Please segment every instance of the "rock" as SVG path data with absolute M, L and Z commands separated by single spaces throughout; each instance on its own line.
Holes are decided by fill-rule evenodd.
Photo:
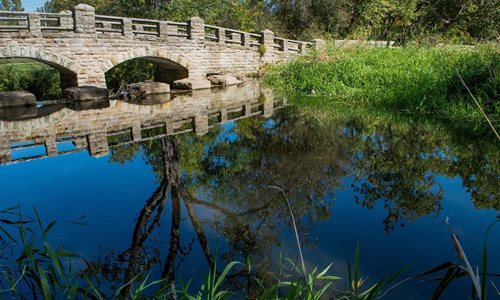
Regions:
M 126 90 L 131 98 L 139 98 L 144 97 L 149 95 L 162 94 L 170 93 L 170 86 L 166 83 L 150 81 L 146 81 L 148 82 L 143 82 L 135 83 L 127 85 Z
M 188 78 L 184 79 L 178 80 L 173 83 L 173 87 L 177 89 L 189 90 L 210 89 L 211 87 L 211 83 L 209 80 L 202 78 Z
M 0 120 L 9 121 L 14 121 L 21 120 L 32 119 L 37 117 L 37 107 L 35 106 L 31 106 L 27 107 L 18 107 L 4 108 L 0 108 Z
M 247 80 L 246 76 L 242 74 L 233 74 L 234 77 L 237 77 L 235 78 L 243 82 Z
M 110 107 L 110 101 L 107 99 L 98 99 L 100 100 L 84 101 L 77 101 L 69 103 L 66 104 L 66 107 L 72 110 L 77 111 L 93 110 L 96 109 L 96 110 L 105 108 Z
M 41 117 L 48 116 L 56 112 L 61 110 L 66 107 L 64 103 L 54 103 L 52 104 L 45 104 L 39 107 L 38 106 L 37 118 Z
M 135 104 L 140 105 L 152 105 L 161 104 L 167 102 L 171 100 L 171 94 L 151 94 L 153 95 L 149 95 L 139 98 L 133 98 L 129 100 L 127 100 L 127 103 Z
M 225 87 L 235 85 L 241 84 L 243 81 L 239 80 L 235 77 L 231 75 L 227 74 L 225 75 L 214 75 L 210 76 L 207 78 L 211 83 L 212 85 Z
M 36 106 L 36 96 L 31 93 L 23 91 L 15 91 L 13 92 L 6 92 L 0 93 L 0 108 L 19 107 Z
M 66 99 L 74 101 L 90 101 L 97 100 L 108 99 L 109 94 L 107 88 L 102 88 L 91 86 L 84 86 L 80 87 L 73 87 L 65 89 L 62 96 Z

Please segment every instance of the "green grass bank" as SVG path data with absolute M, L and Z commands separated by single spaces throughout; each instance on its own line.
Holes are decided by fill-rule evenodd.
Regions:
M 500 110 L 500 102 L 498 98 L 498 89 L 500 85 L 499 69 L 500 55 L 500 46 L 492 44 L 471 47 L 457 46 L 438 46 L 391 48 L 360 47 L 337 47 L 330 45 L 320 51 L 315 51 L 285 64 L 276 64 L 265 69 L 263 80 L 265 84 L 278 90 L 301 98 L 305 96 L 326 97 L 331 102 L 387 110 L 426 114 L 430 113 L 448 118 L 482 118 L 466 89 L 460 82 L 457 72 L 463 77 L 467 85 L 485 110 L 496 121 Z M 313 106 L 315 101 L 310 101 Z

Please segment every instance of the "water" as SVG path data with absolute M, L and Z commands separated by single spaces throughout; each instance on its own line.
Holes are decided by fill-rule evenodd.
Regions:
M 472 263 L 480 266 L 484 231 L 495 219 L 500 208 L 499 183 L 500 154 L 498 144 L 493 139 L 465 138 L 466 130 L 458 131 L 459 125 L 369 114 L 363 115 L 341 112 L 325 121 L 304 113 L 304 108 L 290 106 L 286 101 L 253 83 L 238 88 L 214 92 L 199 92 L 174 98 L 154 100 L 145 105 L 117 101 L 72 109 L 61 106 L 30 111 L 28 116 L 20 111 L 0 122 L 0 190 L 1 208 L 19 205 L 24 215 L 34 217 L 34 206 L 45 224 L 58 221 L 48 237 L 51 243 L 77 253 L 90 262 L 91 269 L 104 279 L 101 289 L 114 290 L 138 274 L 150 272 L 155 279 L 174 269 L 176 282 L 193 278 L 193 286 L 199 286 L 211 263 L 216 261 L 220 270 L 229 261 L 251 258 L 257 274 L 265 282 L 277 275 L 281 256 L 297 260 L 298 253 L 289 213 L 283 195 L 269 186 L 279 186 L 284 190 L 295 214 L 307 270 L 333 263 L 332 274 L 347 278 L 347 260 L 352 261 L 358 241 L 361 253 L 361 274 L 366 280 L 365 286 L 410 264 L 401 279 L 427 270 L 447 261 L 458 261 L 445 218 L 449 221 Z M 437 283 L 412 280 L 389 293 L 387 299 L 429 299 Z M 495 228 L 489 237 L 489 271 L 500 271 L 500 228 Z M 451 284 L 441 299 L 462 299 L 468 297 L 470 281 L 466 278 Z M 236 275 L 227 282 L 231 288 L 238 290 L 247 287 L 245 277 Z M 73 261 L 80 270 L 88 268 L 81 258 Z M 346 282 L 341 282 L 337 288 L 346 288 Z

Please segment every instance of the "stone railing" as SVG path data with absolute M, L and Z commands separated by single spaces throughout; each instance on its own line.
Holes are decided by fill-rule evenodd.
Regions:
M 265 45 L 267 50 L 272 50 L 280 52 L 289 52 L 302 53 L 321 44 L 321 43 L 298 41 L 275 37 L 273 31 L 265 30 L 259 33 L 253 33 L 210 25 L 205 25 L 204 20 L 195 16 L 186 22 L 176 22 L 100 15 L 96 15 L 93 7 L 86 5 L 80 4 L 71 11 L 65 11 L 58 13 L 33 13 L 0 11 L 0 33 L 27 33 L 34 37 L 43 37 L 43 33 L 66 32 L 73 32 L 77 34 L 93 34 L 107 36 L 122 36 L 126 38 L 140 37 L 175 38 L 194 40 L 198 42 L 210 42 L 228 45 L 238 45 L 250 48 L 258 49 L 261 45 Z
M 74 29 L 73 18 L 73 13 L 69 11 L 65 11 L 60 13 L 34 13 L 12 12 L 0 12 L 0 32 L 15 32 L 28 31 L 33 34 L 41 33 L 41 31 L 66 31 Z

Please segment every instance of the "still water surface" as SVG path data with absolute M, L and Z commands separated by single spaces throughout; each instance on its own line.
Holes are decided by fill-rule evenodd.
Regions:
M 361 249 L 361 274 L 369 283 L 410 264 L 402 278 L 422 272 L 449 260 L 458 261 L 445 218 L 449 219 L 473 265 L 480 265 L 484 231 L 497 217 L 500 206 L 500 147 L 494 140 L 467 140 L 448 126 L 408 119 L 373 115 L 337 114 L 326 121 L 310 115 L 252 83 L 238 89 L 181 96 L 166 102 L 151 101 L 148 105 L 115 101 L 92 109 L 59 107 L 42 114 L 34 112 L 28 117 L 21 113 L 0 122 L 2 164 L 0 168 L 0 209 L 19 204 L 24 213 L 33 215 L 32 207 L 36 207 L 44 222 L 59 221 L 50 236 L 51 242 L 77 253 L 90 262 L 94 271 L 102 274 L 109 289 L 120 286 L 141 272 L 151 272 L 155 278 L 174 269 L 176 280 L 193 278 L 193 286 L 200 284 L 210 264 L 216 261 L 218 266 L 250 256 L 259 276 L 270 279 L 278 269 L 280 254 L 296 260 L 298 254 L 290 217 L 283 196 L 270 186 L 279 186 L 285 191 L 296 217 L 307 269 L 322 268 L 333 262 L 333 274 L 347 278 L 347 259 L 352 261 L 358 241 Z M 413 280 L 390 292 L 387 299 L 428 299 L 437 283 Z M 500 272 L 500 231 L 495 229 L 489 239 L 489 271 Z M 442 299 L 467 299 L 470 284 L 467 278 L 452 284 Z M 229 282 L 238 290 L 245 280 L 236 276 Z

